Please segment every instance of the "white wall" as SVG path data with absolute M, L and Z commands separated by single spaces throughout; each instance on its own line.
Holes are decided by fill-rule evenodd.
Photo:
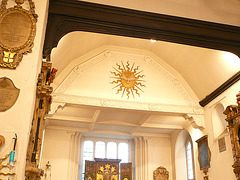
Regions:
M 208 142 L 211 153 L 211 160 L 210 162 L 211 166 L 208 173 L 210 179 L 231 180 L 235 180 L 236 178 L 232 168 L 233 160 L 230 138 L 229 132 L 225 133 L 218 133 L 224 129 L 222 126 L 220 130 L 219 129 L 221 122 L 221 118 L 216 119 L 215 113 L 216 109 L 215 108 L 218 103 L 224 105 L 224 109 L 229 105 L 236 105 L 236 95 L 239 92 L 240 82 L 238 82 L 231 87 L 225 92 L 218 97 L 210 103 L 204 108 L 205 112 L 205 120 L 206 128 L 201 130 L 193 128 L 190 123 L 185 128 L 189 133 L 192 139 L 193 143 L 195 165 L 196 179 L 203 179 L 204 174 L 200 169 L 198 158 L 198 149 L 197 144 L 195 141 L 205 135 L 208 135 Z M 173 151 L 172 154 L 173 172 L 176 180 L 186 179 L 186 168 L 184 164 L 186 164 L 186 160 L 183 151 L 179 145 L 184 139 L 181 133 L 177 131 L 171 134 L 171 138 L 172 150 L 175 150 L 175 154 Z M 226 151 L 219 152 L 218 140 L 224 136 L 226 143 Z M 214 130 L 216 132 L 214 137 Z M 217 131 L 218 136 L 216 136 Z M 183 164 L 181 168 L 181 164 Z
M 51 178 L 54 180 L 67 180 L 68 178 L 68 172 L 70 152 L 71 133 L 67 131 L 61 130 L 56 130 L 46 129 L 45 131 L 43 147 L 41 163 L 41 168 L 45 170 L 47 162 L 49 161 L 51 165 Z
M 157 169 L 158 167 L 162 166 L 166 168 L 169 172 L 169 180 L 172 180 L 173 178 L 172 174 L 171 151 L 171 146 L 170 137 L 163 137 L 161 138 L 150 138 L 148 141 L 148 174 L 149 180 L 153 179 L 153 171 Z
M 229 105 L 237 105 L 236 102 L 236 94 L 238 94 L 240 85 L 240 82 L 237 82 L 236 84 L 231 87 L 225 92 L 218 97 L 204 108 L 205 109 L 206 129 L 204 130 L 204 134 L 208 134 L 208 141 L 212 154 L 211 163 L 211 167 L 209 170 L 209 174 L 210 178 L 214 176 L 214 179 L 222 179 L 235 180 L 236 178 L 233 172 L 232 163 L 233 165 L 233 157 L 230 140 L 230 136 L 229 133 L 225 134 L 222 135 L 218 137 L 214 137 L 214 133 L 213 129 L 215 128 L 215 122 L 214 124 L 215 119 L 212 119 L 214 110 L 216 104 L 221 103 L 225 108 Z M 218 141 L 221 137 L 225 137 L 226 145 L 226 151 L 220 153 L 219 150 L 218 145 Z

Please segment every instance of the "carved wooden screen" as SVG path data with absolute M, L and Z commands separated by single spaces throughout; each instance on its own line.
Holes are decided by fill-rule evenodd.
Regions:
M 86 161 L 85 168 L 85 176 L 84 180 L 96 180 L 96 163 L 93 161 Z
M 120 166 L 120 180 L 132 180 L 132 163 L 121 163 Z
M 97 180 L 119 180 L 119 162 L 103 161 L 101 161 L 96 163 L 96 170 Z
M 103 159 L 95 158 L 95 161 L 86 161 L 85 170 L 85 175 L 84 180 L 119 180 L 119 164 L 121 160 L 117 159 Z M 126 179 L 129 180 L 131 179 Z

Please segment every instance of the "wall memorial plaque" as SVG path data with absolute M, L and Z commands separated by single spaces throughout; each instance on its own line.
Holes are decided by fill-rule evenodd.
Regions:
M 203 171 L 206 176 L 203 178 L 205 179 L 203 180 L 208 179 L 207 173 L 209 168 L 210 168 L 211 153 L 209 148 L 208 145 L 208 136 L 206 135 L 196 141 L 198 145 L 198 158 L 200 165 L 200 169 L 203 170 Z
M 34 10 L 35 6 L 32 0 L 27 0 L 29 1 L 30 9 L 29 11 L 22 8 L 23 0 L 15 0 L 17 5 L 12 8 L 6 9 L 7 1 L 9 0 L 3 0 L 0 9 L 0 67 L 15 69 L 22 59 L 23 55 L 31 51 L 36 32 L 36 28 L 37 16 Z
M 222 137 L 222 138 L 218 140 L 219 149 L 219 153 L 220 152 L 226 151 L 226 146 L 225 137 Z
M 12 107 L 15 103 L 19 95 L 20 90 L 17 88 L 16 88 L 11 79 L 10 79 L 6 77 L 2 77 L 1 79 L 0 77 L 0 112 L 6 111 L 7 110 Z

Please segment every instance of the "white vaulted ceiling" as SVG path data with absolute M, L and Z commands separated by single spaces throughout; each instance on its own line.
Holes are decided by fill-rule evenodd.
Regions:
M 232 76 L 240 69 L 240 61 L 238 57 L 233 54 L 226 52 L 209 49 L 190 46 L 160 41 L 153 43 L 149 40 L 135 38 L 123 37 L 118 36 L 84 32 L 73 32 L 61 39 L 57 48 L 53 50 L 52 57 L 53 66 L 57 67 L 59 69 L 58 74 L 59 75 L 65 67 L 76 59 L 92 51 L 105 45 L 112 45 L 122 47 L 127 47 L 136 49 L 143 51 L 148 51 L 153 53 L 178 72 L 188 84 L 197 96 L 199 101 L 204 98 Z
M 74 32 L 67 35 L 60 40 L 57 48 L 52 51 L 52 59 L 53 67 L 58 68 L 57 76 L 53 83 L 54 91 L 54 95 L 52 109 L 50 114 L 47 118 L 47 127 L 58 128 L 73 128 L 85 133 L 96 134 L 100 133 L 133 136 L 149 135 L 150 136 L 160 136 L 168 134 L 176 130 L 183 129 L 188 123 L 192 123 L 196 117 L 196 127 L 204 127 L 203 110 L 197 103 L 213 91 L 238 71 L 240 67 L 240 63 L 239 58 L 230 53 L 214 50 L 171 43 L 160 41 L 153 43 L 149 40 L 85 32 Z M 130 98 L 116 94 L 116 91 L 111 84 L 111 72 L 116 63 L 127 63 L 128 60 L 131 65 L 134 61 L 143 71 L 146 88 L 143 88 L 144 92 L 140 92 L 140 97 Z

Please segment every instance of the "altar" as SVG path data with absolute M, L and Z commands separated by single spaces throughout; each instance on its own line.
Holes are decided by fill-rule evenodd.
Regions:
M 84 180 L 119 180 L 119 176 L 120 178 L 120 180 L 131 180 L 132 178 L 132 163 L 119 163 L 122 161 L 119 159 L 105 159 L 95 158 L 95 161 L 86 161 L 85 166 L 85 175 Z M 120 168 L 120 172 L 119 170 Z

